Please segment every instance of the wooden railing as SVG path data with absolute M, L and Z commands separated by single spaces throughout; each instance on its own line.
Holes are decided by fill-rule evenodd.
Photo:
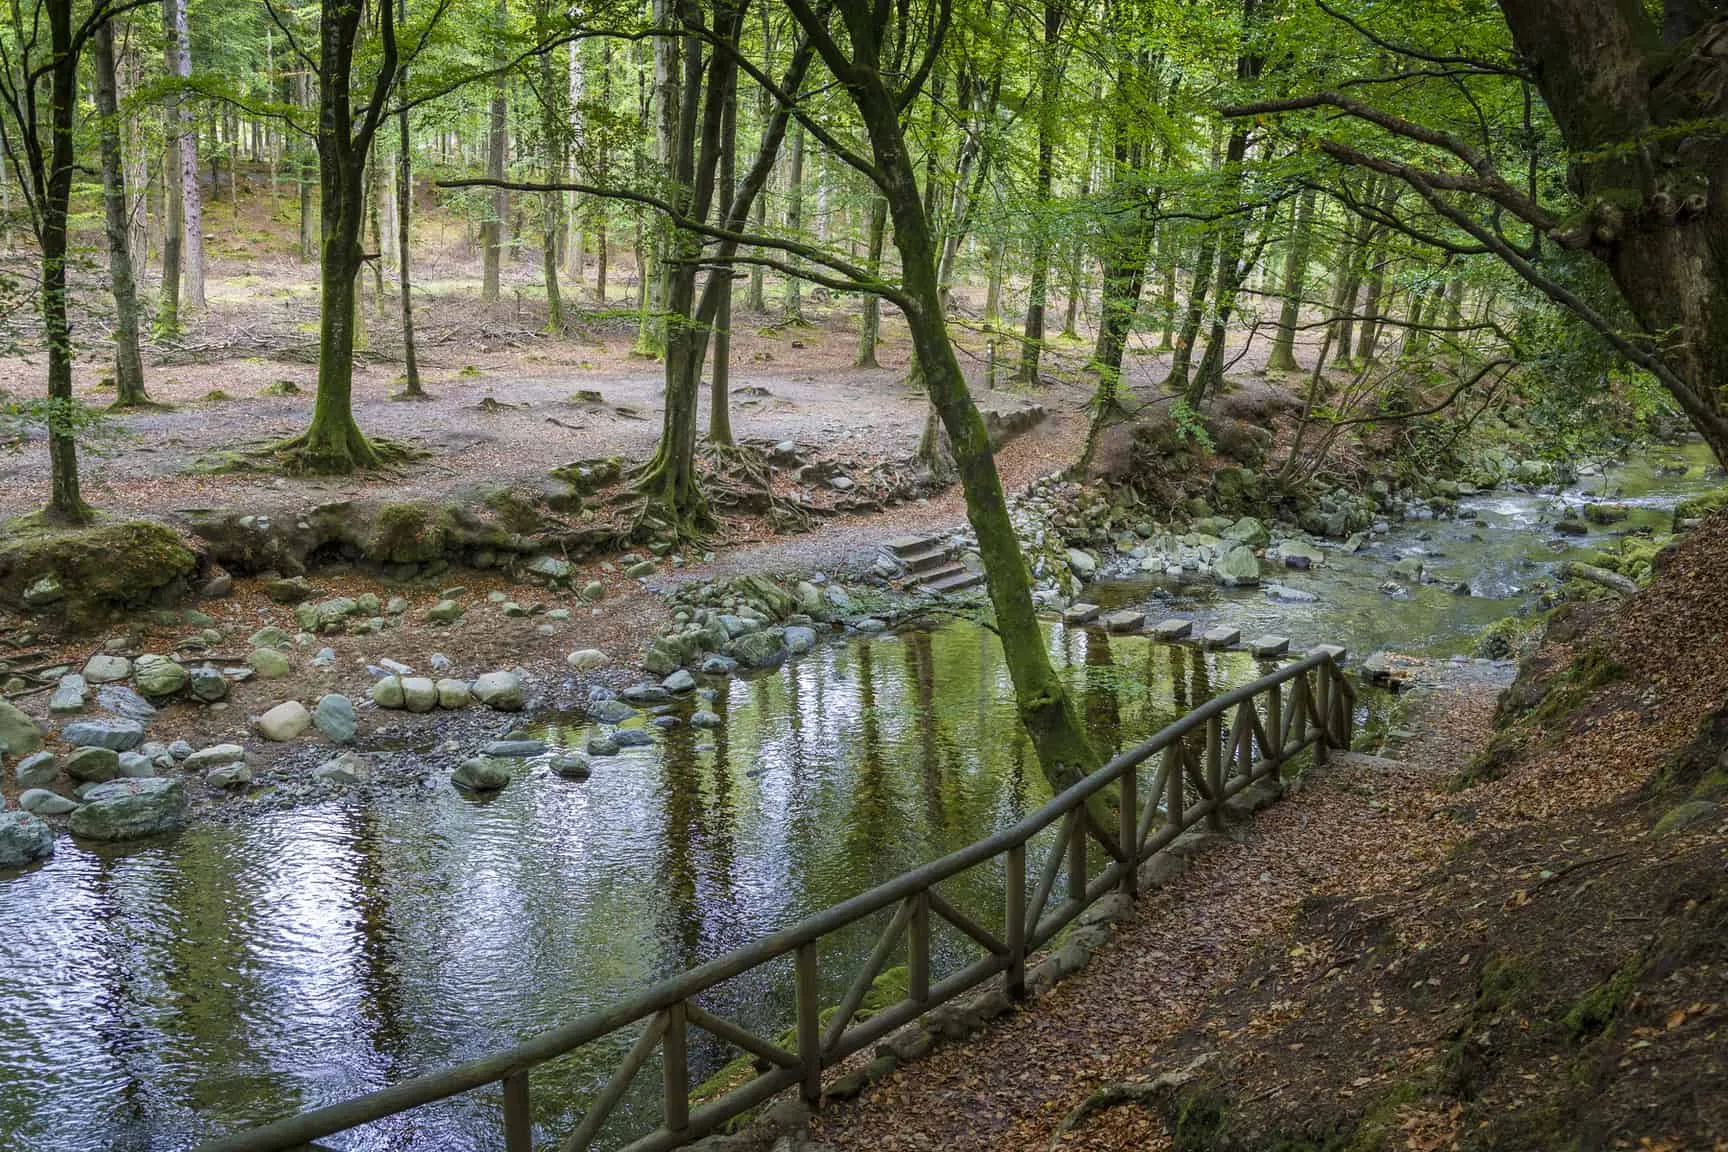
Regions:
M 1260 679 L 1210 700 L 1050 800 L 1015 825 L 623 1001 L 490 1056 L 202 1144 L 196 1152 L 286 1152 L 323 1137 L 494 1084 L 502 1085 L 504 1144 L 508 1152 L 534 1149 L 529 1077 L 536 1067 L 645 1020 L 646 1027 L 560 1148 L 565 1152 L 586 1150 L 657 1049 L 663 1054 L 662 1123 L 626 1146 L 628 1152 L 670 1149 L 692 1142 L 793 1085 L 812 1104 L 820 1099 L 823 1071 L 957 996 L 1001 975 L 1010 997 L 1024 995 L 1027 956 L 1046 944 L 1093 902 L 1115 889 L 1137 895 L 1139 866 L 1199 823 L 1218 830 L 1226 800 L 1259 779 L 1277 779 L 1285 762 L 1312 745 L 1316 764 L 1350 745 L 1355 691 L 1337 664 L 1343 650 L 1324 646 Z M 698 1006 L 696 998 L 723 983 L 790 954 L 795 962 L 796 1042 L 787 1048 Z M 824 1027 L 818 992 L 817 948 L 822 939 L 892 907 L 893 916 Z M 687 1043 L 693 1026 L 756 1058 L 760 1074 L 716 1099 L 692 1107 Z M 941 895 L 936 886 L 1003 857 L 1006 882 L 1001 933 L 984 927 Z M 931 971 L 932 920 L 941 917 L 985 952 L 963 969 L 933 982 Z M 907 941 L 909 986 L 905 997 L 860 1022 L 853 1018 L 903 936 Z M 1103 837 L 1087 818 L 1089 798 L 1116 785 L 1120 826 Z M 1026 843 L 1054 825 L 1057 838 L 1027 899 Z M 1111 862 L 1093 876 L 1088 871 L 1088 839 L 1102 843 Z M 1141 788 L 1140 768 L 1158 757 L 1150 788 Z

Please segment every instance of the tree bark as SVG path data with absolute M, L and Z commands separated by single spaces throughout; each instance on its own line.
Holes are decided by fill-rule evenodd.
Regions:
M 1044 0 L 1043 65 L 1039 85 L 1039 111 L 1033 235 L 1027 309 L 1016 380 L 1026 386 L 1039 383 L 1040 360 L 1046 333 L 1045 313 L 1047 305 L 1050 255 L 1050 213 L 1054 158 L 1055 115 L 1060 72 L 1057 44 L 1065 13 L 1060 0 Z
M 858 353 L 854 366 L 863 369 L 874 369 L 879 367 L 876 353 L 880 335 L 880 300 L 875 294 L 867 294 L 863 299 Z M 887 210 L 886 201 L 878 194 L 871 198 L 865 269 L 873 276 L 879 274 L 885 241 Z
M 1312 187 L 1303 192 L 1296 207 L 1292 235 L 1287 249 L 1282 286 L 1282 299 L 1276 336 L 1268 360 L 1267 371 L 1293 372 L 1300 370 L 1294 354 L 1294 345 L 1311 246 L 1312 220 L 1316 194 Z
M 162 169 L 163 204 L 163 234 L 162 267 L 155 328 L 160 337 L 171 339 L 179 336 L 181 328 L 180 290 L 184 253 L 185 217 L 179 137 L 182 130 L 180 106 L 184 96 L 177 92 L 168 96 L 164 105 L 164 147 Z M 171 75 L 177 71 L 176 28 L 176 9 L 186 0 L 163 0 L 163 27 L 167 70 Z
M 181 128 L 178 139 L 182 187 L 183 234 L 182 273 L 184 281 L 180 304 L 182 311 L 204 308 L 205 302 L 202 209 L 196 125 L 190 105 L 183 96 L 175 102 Z M 173 36 L 169 43 L 172 73 L 182 82 L 189 81 L 191 70 L 187 7 L 190 0 L 173 0 Z
M 481 299 L 486 302 L 496 302 L 499 298 L 505 222 L 509 212 L 509 194 L 501 188 L 494 188 L 489 213 L 481 228 L 481 241 L 483 261 Z M 495 81 L 488 111 L 487 161 L 486 172 L 491 179 L 502 180 L 504 176 L 507 147 L 508 117 L 506 76 L 501 72 Z M 497 19 L 501 30 L 508 17 L 506 0 L 498 0 Z
M 105 21 L 97 28 L 93 44 L 103 183 L 104 214 L 111 288 L 116 310 L 114 339 L 116 407 L 129 407 L 148 403 L 139 348 L 139 319 L 130 246 L 130 231 L 119 127 L 118 96 L 111 21 Z
M 804 130 L 802 123 L 795 123 L 791 130 L 788 170 L 787 202 L 785 220 L 787 234 L 794 239 L 802 238 L 803 214 Z M 797 277 L 787 277 L 783 309 L 783 320 L 790 324 L 801 324 L 805 322 L 802 309 L 801 284 Z
M 418 369 L 413 316 L 411 267 L 413 191 L 413 173 L 409 113 L 406 107 L 399 106 L 397 113 L 398 145 L 396 176 L 397 228 L 398 232 L 400 312 L 403 339 L 404 387 L 401 396 L 408 399 L 419 399 L 426 396 Z M 398 71 L 397 92 L 406 91 L 408 66 L 404 65 Z M 398 20 L 406 20 L 406 0 L 396 0 Z

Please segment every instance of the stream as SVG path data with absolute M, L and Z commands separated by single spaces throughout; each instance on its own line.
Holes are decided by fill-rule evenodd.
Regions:
M 833 641 L 771 673 L 719 685 L 719 729 L 671 728 L 658 744 L 600 760 L 588 782 L 562 780 L 540 759 L 522 761 L 509 788 L 477 800 L 433 779 L 424 788 L 195 825 L 170 839 L 98 848 L 63 837 L 47 863 L 0 879 L 0 1146 L 31 1152 L 163 1152 L 494 1051 L 716 956 L 1014 822 L 1050 796 L 1020 727 L 994 635 L 972 623 Z M 1632 520 L 1555 547 L 1556 496 L 1497 493 L 1464 499 L 1458 520 L 1401 523 L 1359 555 L 1330 549 L 1325 566 L 1277 578 L 1315 601 L 1285 603 L 1259 589 L 1197 591 L 1158 579 L 1096 584 L 1094 599 L 1291 636 L 1298 651 L 1322 640 L 1345 644 L 1357 658 L 1385 645 L 1436 654 L 1466 651 L 1475 631 L 1521 606 L 1553 563 L 1594 550 L 1606 534 L 1667 521 L 1673 503 L 1708 487 L 1702 449 L 1687 449 L 1688 474 L 1662 477 L 1644 460 L 1584 482 L 1633 507 Z M 1262 665 L 1242 653 L 1207 653 L 1045 624 L 1047 642 L 1105 752 L 1127 748 L 1211 695 L 1261 674 Z M 336 1150 L 490 1149 L 502 1146 L 498 1093 L 480 1091 L 323 1141 Z M 539 1138 L 563 1137 L 633 1037 L 589 1047 L 534 1075 Z M 791 964 L 778 962 L 728 982 L 704 1006 L 770 1036 L 790 1025 Z M 820 955 L 824 1003 L 838 1001 L 880 924 L 836 938 Z M 605 1132 L 611 1147 L 653 1124 L 659 1070 L 650 1065 Z M 999 922 L 1002 877 L 979 868 L 944 893 L 987 923 Z M 1437 580 L 1392 597 L 1381 591 L 1391 560 L 1420 548 Z M 573 714 L 539 717 L 539 733 L 558 747 L 580 747 L 593 729 Z M 973 958 L 956 933 L 936 934 L 936 978 Z M 730 1057 L 704 1033 L 692 1032 L 691 1063 L 701 1077 Z M 1046 835 L 1028 848 L 1032 869 L 1048 848 Z M 1382 694 L 1363 693 L 1364 711 L 1383 707 Z

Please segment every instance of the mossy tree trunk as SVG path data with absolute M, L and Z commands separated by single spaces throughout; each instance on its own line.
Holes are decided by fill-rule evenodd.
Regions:
M 1292 234 L 1287 248 L 1282 283 L 1282 297 L 1276 335 L 1270 352 L 1267 367 L 1269 371 L 1292 372 L 1300 370 L 1294 352 L 1295 339 L 1310 253 L 1315 192 L 1311 187 L 1303 192 L 1296 205 Z
M 1065 10 L 1060 0 L 1044 0 L 1044 25 L 1043 62 L 1039 84 L 1037 158 L 1035 176 L 1033 234 L 1027 308 L 1024 324 L 1021 352 L 1015 379 L 1024 385 L 1036 385 L 1040 379 L 1040 363 L 1046 332 L 1046 311 L 1048 302 L 1051 222 L 1050 218 L 1060 66 L 1057 43 L 1065 17 Z
M 411 264 L 411 226 L 413 203 L 413 176 L 409 112 L 405 106 L 399 106 L 397 114 L 398 144 L 395 193 L 397 202 L 398 262 L 401 325 L 403 337 L 404 385 L 402 396 L 410 400 L 426 397 L 418 369 L 413 314 Z M 405 63 L 398 71 L 397 92 L 406 91 L 407 69 Z M 406 0 L 397 0 L 398 20 L 406 17 Z
M 866 369 L 878 368 L 877 349 L 880 336 L 880 300 L 875 294 L 866 294 L 863 300 L 859 344 L 855 367 Z M 887 204 L 879 194 L 871 198 L 865 269 L 872 275 L 879 275 L 886 236 Z
M 116 404 L 117 408 L 148 404 L 139 346 L 139 315 L 134 278 L 128 211 L 121 147 L 117 84 L 111 22 L 105 21 L 97 28 L 93 43 L 103 185 L 104 219 L 111 287 L 115 305 L 115 329 L 114 333 Z

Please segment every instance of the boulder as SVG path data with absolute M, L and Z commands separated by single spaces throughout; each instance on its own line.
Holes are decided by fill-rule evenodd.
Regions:
M 636 710 L 622 700 L 608 699 L 591 703 L 587 709 L 588 718 L 594 723 L 619 724 L 636 716 Z
M 338 786 L 364 783 L 370 779 L 371 765 L 365 757 L 351 751 L 317 765 L 312 771 L 312 777 L 316 780 Z
M 595 670 L 608 664 L 610 660 L 606 653 L 598 649 L 582 649 L 570 653 L 566 659 L 566 663 L 573 669 L 580 672 Z
M 524 697 L 520 677 L 512 671 L 495 671 L 483 674 L 475 680 L 471 690 L 474 698 L 488 707 L 502 711 L 518 711 L 523 707 Z
M 1401 558 L 1392 565 L 1391 574 L 1396 579 L 1411 581 L 1420 581 L 1423 575 L 1424 567 L 1422 559 L 1416 556 Z
M 1276 547 L 1276 554 L 1286 567 L 1295 570 L 1308 570 L 1322 564 L 1324 560 L 1324 551 L 1316 546 L 1299 540 L 1284 540 Z
M 208 703 L 215 703 L 226 699 L 230 690 L 230 681 L 219 670 L 208 665 L 201 665 L 188 672 L 188 680 L 191 694 L 195 699 Z
M 428 622 L 439 624 L 451 624 L 461 617 L 465 609 L 457 602 L 447 599 L 439 601 L 426 611 L 425 618 Z
M 84 676 L 77 673 L 70 673 L 60 678 L 56 687 L 52 694 L 48 705 L 50 713 L 63 715 L 83 711 L 89 687 Z
M 252 770 L 243 760 L 212 768 L 205 775 L 205 781 L 211 787 L 219 789 L 239 788 L 249 785 L 252 781 Z
M 28 811 L 0 812 L 0 869 L 14 869 L 49 855 L 53 852 L 54 838 L 52 830 L 39 816 Z
M 248 643 L 256 648 L 280 648 L 289 645 L 292 641 L 290 634 L 280 627 L 268 626 L 258 630 L 248 638 Z
M 629 747 L 640 747 L 651 746 L 654 742 L 652 734 L 648 730 L 641 728 L 624 728 L 616 731 L 612 737 L 613 742 L 620 748 Z
M 143 741 L 145 729 L 139 720 L 121 717 L 77 721 L 66 726 L 61 733 L 62 740 L 80 747 L 95 747 L 106 748 L 117 752 L 131 750 Z
M 335 743 L 342 744 L 352 741 L 357 733 L 357 718 L 353 704 L 344 694 L 330 693 L 320 698 L 313 710 L 313 724 L 326 738 Z
M 678 694 L 690 691 L 695 688 L 695 680 L 692 674 L 686 670 L 680 668 L 664 678 L 660 686 L 670 693 Z
M 65 759 L 64 770 L 72 779 L 82 782 L 105 782 L 119 778 L 119 754 L 112 749 L 96 746 L 78 748 Z
M 650 684 L 637 684 L 626 688 L 619 694 L 624 701 L 636 705 L 663 703 L 671 699 L 671 693 L 664 685 Z M 597 699 L 592 692 L 590 699 Z
M 1269 531 L 1261 521 L 1253 517 L 1244 516 L 1234 522 L 1222 533 L 1223 539 L 1245 545 L 1251 548 L 1264 548 L 1270 541 Z
M 174 695 L 185 687 L 189 677 L 184 667 L 166 657 L 158 655 L 143 655 L 134 663 L 134 685 L 140 693 L 148 699 L 163 699 Z
M 510 770 L 507 762 L 483 756 L 464 761 L 452 775 L 452 783 L 459 788 L 477 792 L 489 792 L 501 789 L 510 782 Z
M 70 828 L 75 835 L 104 841 L 127 840 L 178 829 L 184 822 L 186 803 L 183 786 L 178 779 L 152 778 L 139 780 L 120 780 L 98 785 L 84 794 L 84 804 L 71 814 Z
M 1214 577 L 1225 586 L 1244 586 L 1257 584 L 1260 577 L 1259 563 L 1251 547 L 1239 543 L 1225 552 L 1213 562 Z
M 817 635 L 812 628 L 800 625 L 786 627 L 783 634 L 784 643 L 789 653 L 793 655 L 803 654 L 813 650 L 817 642 Z
M 526 565 L 524 571 L 529 575 L 556 583 L 568 580 L 572 573 L 572 566 L 566 561 L 555 556 L 543 555 L 535 558 Z
M 615 755 L 620 750 L 620 746 L 612 737 L 602 736 L 596 736 L 589 739 L 586 746 L 587 754 L 591 756 L 601 757 Z
M 275 742 L 285 742 L 293 740 L 301 735 L 311 726 L 312 718 L 307 709 L 298 701 L 286 701 L 265 712 L 257 721 L 257 730 L 265 739 Z
M 1071 572 L 1082 580 L 1088 579 L 1097 571 L 1098 559 L 1088 551 L 1069 547 L 1066 552 L 1066 559 Z
M 699 670 L 705 675 L 714 676 L 723 676 L 731 674 L 738 666 L 737 661 L 730 657 L 718 654 L 714 654 L 704 658 Z
M 439 693 L 435 682 L 429 677 L 400 677 L 399 681 L 402 694 L 402 707 L 412 713 L 425 713 L 433 711 L 439 704 Z
M 761 669 L 778 667 L 785 659 L 787 654 L 782 631 L 776 628 L 737 636 L 729 645 L 729 654 L 745 667 Z
M 0 753 L 16 757 L 28 756 L 42 747 L 43 741 L 42 734 L 35 721 L 10 703 L 0 700 Z M 140 740 L 143 731 L 140 727 Z
M 531 758 L 542 754 L 547 750 L 544 741 L 533 739 L 504 739 L 489 742 L 484 748 L 482 754 L 487 757 L 506 759 L 516 759 Z
M 311 598 L 314 594 L 314 589 L 303 575 L 268 581 L 264 586 L 265 595 L 272 601 L 283 604 L 298 604 Z
M 439 707 L 452 710 L 467 708 L 471 702 L 471 692 L 467 681 L 444 677 L 436 682 L 436 687 Z
M 23 592 L 20 599 L 24 607 L 31 608 L 45 607 L 63 600 L 66 594 L 63 584 L 56 575 L 51 573 L 41 577 L 29 585 Z
M 698 710 L 691 715 L 689 722 L 692 727 L 702 729 L 719 728 L 723 723 L 723 719 L 716 713 L 706 710 Z
M 82 675 L 89 684 L 101 684 L 127 680 L 132 675 L 132 662 L 124 656 L 102 653 L 91 656 L 84 666 Z
M 210 746 L 195 752 L 184 759 L 183 766 L 188 772 L 204 772 L 216 767 L 242 761 L 245 757 L 245 751 L 242 745 L 231 743 L 225 743 Z
M 376 706 L 386 709 L 402 709 L 405 705 L 405 697 L 402 677 L 392 675 L 381 678 L 374 683 L 370 691 L 370 698 Z
M 682 663 L 682 654 L 666 637 L 653 643 L 644 656 L 642 666 L 650 674 L 661 676 L 669 675 L 680 668 Z
M 54 816 L 65 815 L 78 807 L 76 802 L 44 788 L 30 788 L 19 795 L 20 809 L 41 816 Z
M 260 680 L 273 680 L 288 676 L 291 670 L 291 663 L 287 656 L 273 648 L 258 648 L 249 655 L 247 662 Z
M 18 787 L 25 789 L 45 787 L 55 779 L 59 772 L 59 760 L 53 753 L 46 751 L 38 751 L 20 760 L 14 767 L 14 777 Z
M 157 765 L 154 758 L 138 752 L 127 752 L 118 754 L 118 778 L 146 778 L 158 775 Z
M 555 756 L 550 763 L 551 770 L 562 778 L 584 780 L 589 778 L 592 772 L 591 763 L 587 757 L 577 752 L 566 752 Z

